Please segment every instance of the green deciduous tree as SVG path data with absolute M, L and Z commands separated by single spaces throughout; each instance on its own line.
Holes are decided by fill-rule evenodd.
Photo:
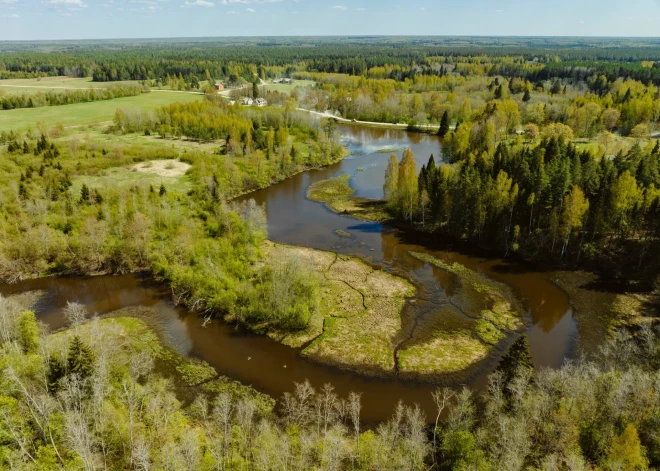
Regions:
M 412 223 L 417 208 L 418 200 L 418 179 L 416 163 L 412 150 L 406 149 L 403 153 L 402 159 L 399 165 L 398 177 L 397 194 L 399 202 L 399 209 L 404 219 L 408 220 Z
M 23 311 L 18 317 L 18 328 L 19 338 L 18 336 L 19 344 L 25 354 L 36 354 L 39 344 L 39 329 L 34 312 L 30 311 Z
M 385 200 L 394 204 L 397 198 L 397 193 L 399 177 L 399 163 L 396 154 L 391 154 L 389 158 L 385 174 L 385 180 L 383 188 L 384 196 Z
M 613 440 L 607 454 L 605 465 L 606 469 L 614 471 L 615 470 L 635 471 L 647 469 L 648 464 L 639 437 L 636 427 L 632 424 L 628 424 L 622 433 Z

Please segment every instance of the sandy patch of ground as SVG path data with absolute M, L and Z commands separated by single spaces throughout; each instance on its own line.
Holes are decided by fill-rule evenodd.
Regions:
M 153 174 L 164 177 L 178 177 L 186 174 L 187 170 L 191 168 L 191 165 L 177 160 L 155 160 L 138 163 L 131 168 L 137 172 Z

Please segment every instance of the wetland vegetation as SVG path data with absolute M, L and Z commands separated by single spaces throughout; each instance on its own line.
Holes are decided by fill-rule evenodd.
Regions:
M 576 40 L 575 44 L 504 41 L 505 45 L 483 49 L 483 39 L 383 39 L 378 45 L 361 38 L 309 39 L 309 44 L 282 38 L 258 45 L 248 38 L 227 44 L 188 40 L 97 46 L 53 42 L 50 49 L 0 43 L 0 129 L 0 280 L 10 284 L 46 277 L 141 273 L 159 283 L 160 291 L 144 291 L 137 306 L 125 300 L 93 317 L 82 303 L 52 304 L 53 289 L 0 298 L 0 467 L 25 470 L 71 469 L 443 469 L 634 470 L 660 466 L 659 334 L 656 326 L 660 269 L 660 147 L 657 136 L 660 113 L 660 51 L 648 42 Z M 559 319 L 538 319 L 553 312 L 577 325 L 563 337 L 557 368 L 540 368 L 533 340 L 534 328 L 551 331 Z M 250 370 L 255 388 L 227 376 L 208 353 L 208 345 L 235 363 L 226 371 Z M 342 128 L 332 117 L 398 125 L 414 130 Z M 230 96 L 267 97 L 269 107 L 232 105 Z M 295 376 L 298 370 L 337 380 L 339 390 Z M 167 298 L 193 312 L 159 319 Z M 172 325 L 181 327 L 185 352 L 169 336 Z M 277 369 L 255 355 L 276 351 Z M 267 85 L 281 76 L 295 79 L 293 85 Z M 217 81 L 233 89 L 222 95 L 211 86 Z M 529 287 L 521 279 L 528 273 L 540 284 Z M 453 244 L 481 255 L 460 254 Z

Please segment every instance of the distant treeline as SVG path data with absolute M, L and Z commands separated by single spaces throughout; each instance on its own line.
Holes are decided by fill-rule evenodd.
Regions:
M 611 81 L 621 76 L 660 83 L 660 67 L 641 67 L 641 61 L 660 61 L 660 44 L 651 40 L 596 40 L 559 38 L 555 41 L 536 38 L 505 39 L 465 38 L 319 38 L 238 40 L 238 45 L 224 40 L 122 42 L 120 47 L 105 42 L 60 44 L 56 51 L 46 51 L 37 44 L 26 43 L 13 45 L 11 52 L 0 52 L 0 78 L 25 78 L 43 76 L 64 76 L 93 77 L 95 81 L 138 80 L 163 79 L 167 76 L 204 76 L 207 69 L 213 77 L 228 77 L 233 66 L 253 65 L 245 75 L 250 81 L 259 66 L 264 71 L 276 67 L 289 72 L 293 70 L 362 75 L 372 68 L 389 65 L 400 66 L 416 73 L 425 73 L 418 66 L 431 56 L 479 58 L 485 55 L 493 59 L 490 74 L 539 80 L 605 74 Z M 545 65 L 530 75 L 525 65 L 532 62 Z M 497 58 L 515 58 L 505 65 Z
M 130 85 L 128 86 L 115 86 L 103 89 L 92 89 L 70 90 L 62 92 L 50 91 L 46 92 L 28 93 L 0 96 L 0 108 L 3 110 L 9 110 L 21 108 L 34 108 L 48 106 L 64 105 L 113 99 L 133 96 L 149 92 L 149 89 L 141 86 Z

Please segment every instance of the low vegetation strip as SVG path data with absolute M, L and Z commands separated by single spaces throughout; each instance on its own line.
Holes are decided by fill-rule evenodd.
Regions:
M 307 197 L 311 200 L 323 203 L 332 210 L 338 213 L 352 216 L 361 219 L 369 221 L 384 221 L 390 218 L 386 210 L 384 202 L 377 200 L 355 197 L 355 190 L 350 187 L 350 175 L 346 174 L 339 177 L 320 181 L 312 184 L 307 191 Z
M 458 263 L 450 264 L 424 253 L 411 252 L 411 256 L 456 275 L 460 285 L 449 297 L 450 303 L 468 317 L 479 320 L 486 320 L 499 330 L 506 331 L 514 331 L 521 330 L 525 325 L 523 318 L 525 311 L 510 287 L 503 283 L 496 281 L 482 273 L 470 269 Z

